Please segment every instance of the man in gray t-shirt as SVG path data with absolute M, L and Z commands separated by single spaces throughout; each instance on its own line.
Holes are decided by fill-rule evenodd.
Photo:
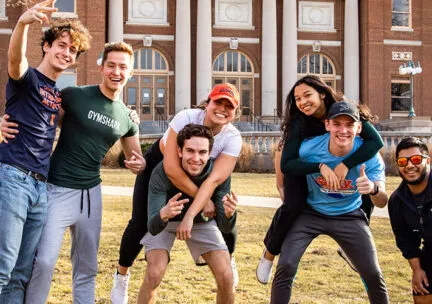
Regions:
M 138 303 L 152 303 L 155 299 L 158 287 L 161 282 L 170 258 L 169 253 L 175 240 L 177 227 L 180 223 L 185 211 L 192 200 L 182 195 L 169 180 L 164 171 L 161 163 L 154 170 L 151 177 L 149 187 L 149 230 L 143 238 L 141 242 L 145 247 L 147 265 L 146 272 L 138 297 Z M 194 261 L 198 262 L 200 257 L 204 258 L 214 274 L 218 286 L 217 295 L 217 303 L 234 303 L 233 277 L 228 250 L 218 226 L 226 233 L 233 229 L 236 219 L 236 207 L 237 199 L 235 195 L 230 196 L 230 178 L 216 189 L 212 197 L 216 208 L 216 220 L 205 218 L 200 214 L 195 217 L 190 237 L 186 242 Z M 213 135 L 209 129 L 201 125 L 188 124 L 178 133 L 177 142 L 179 147 L 178 152 L 182 168 L 191 178 L 198 185 L 206 179 L 211 171 L 213 162 L 209 161 L 210 153 L 213 142 Z

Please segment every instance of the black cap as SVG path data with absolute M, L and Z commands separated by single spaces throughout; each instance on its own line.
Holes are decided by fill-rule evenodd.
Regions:
M 347 115 L 354 119 L 356 122 L 360 121 L 360 117 L 359 112 L 357 107 L 354 103 L 346 101 L 341 101 L 339 102 L 335 102 L 330 108 L 328 112 L 327 119 L 330 120 L 342 115 Z

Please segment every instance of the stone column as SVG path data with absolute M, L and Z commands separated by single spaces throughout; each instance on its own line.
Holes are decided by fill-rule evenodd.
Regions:
M 191 106 L 191 40 L 190 31 L 191 27 L 190 20 L 190 0 L 176 0 L 176 15 L 175 52 L 175 111 L 176 113 Z
M 123 41 L 123 0 L 109 0 L 108 25 L 108 42 L 119 42 Z
M 281 111 L 285 111 L 285 101 L 288 94 L 294 84 L 297 80 L 297 11 L 296 0 L 284 0 L 283 5 L 283 19 L 282 62 L 282 103 L 283 107 Z
M 277 105 L 276 103 L 277 93 L 277 38 L 276 15 L 276 0 L 263 0 L 262 33 L 262 67 L 261 72 L 262 94 L 261 100 L 262 112 L 262 116 L 273 116 Z
M 360 83 L 359 60 L 359 31 L 358 0 L 345 0 L 345 7 L 344 40 L 344 94 L 349 98 L 358 101 L 360 97 Z
M 206 99 L 212 87 L 212 20 L 211 1 L 204 1 L 198 1 L 197 18 L 197 45 L 196 80 L 196 85 L 197 93 L 196 91 L 197 104 Z

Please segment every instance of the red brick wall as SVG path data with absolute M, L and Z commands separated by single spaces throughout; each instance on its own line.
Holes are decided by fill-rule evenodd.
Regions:
M 432 116 L 432 88 L 431 84 L 432 56 L 432 1 L 426 0 L 413 1 L 413 32 L 401 32 L 391 31 L 391 0 L 361 0 L 359 4 L 360 36 L 360 99 L 382 118 L 389 118 L 391 106 L 391 82 L 392 76 L 398 75 L 398 68 L 402 61 L 393 61 L 391 57 L 392 51 L 412 52 L 415 60 L 420 60 L 424 72 L 414 78 L 414 103 L 417 116 Z M 77 0 L 77 12 L 80 20 L 87 25 L 93 37 L 92 49 L 80 58 L 77 65 L 78 77 L 78 85 L 87 84 L 96 84 L 100 82 L 100 75 L 96 62 L 107 36 L 106 7 L 108 0 L 85 1 Z M 342 47 L 330 47 L 322 46 L 321 53 L 329 57 L 335 65 L 337 75 L 341 75 L 343 79 L 336 81 L 337 89 L 343 92 L 344 62 L 344 0 L 321 0 L 335 3 L 335 33 L 324 33 L 298 32 L 298 40 L 320 40 L 341 41 Z M 168 27 L 126 25 L 129 2 L 124 0 L 124 32 L 130 34 L 175 35 L 176 17 L 176 0 L 168 0 Z M 262 42 L 262 0 L 253 0 L 253 24 L 255 30 L 212 29 L 212 37 L 230 37 L 257 38 Z M 238 50 L 245 53 L 252 61 L 255 71 L 260 77 L 254 79 L 254 94 L 255 112 L 260 114 L 261 108 L 261 66 L 261 44 L 250 44 L 240 43 Z M 191 53 L 192 57 L 191 78 L 191 105 L 196 104 L 196 62 L 197 0 L 191 0 Z M 278 70 L 277 109 L 282 110 L 282 78 L 281 62 L 282 54 L 282 43 L 283 1 L 276 1 L 277 8 Z M 0 34 L 0 114 L 3 113 L 5 98 L 5 86 L 7 79 L 7 51 L 10 35 Z M 37 25 L 32 25 L 29 35 L 29 46 L 28 57 L 31 65 L 36 66 L 41 61 L 41 52 L 38 44 L 42 29 Z M 152 46 L 165 56 L 170 70 L 175 72 L 175 41 L 153 41 Z M 0 21 L 0 28 L 13 28 L 23 9 L 8 7 L 6 13 L 9 21 Z M 383 39 L 423 41 L 421 46 L 402 46 L 384 45 Z M 170 115 L 175 113 L 175 76 L 169 77 L 169 85 Z M 229 43 L 213 43 L 212 59 L 222 52 L 229 50 Z M 298 46 L 298 60 L 304 55 L 312 52 L 312 46 Z M 128 40 L 135 49 L 143 48 L 142 40 Z M 212 26 L 216 16 L 212 13 Z M 213 8 L 216 0 L 212 0 Z

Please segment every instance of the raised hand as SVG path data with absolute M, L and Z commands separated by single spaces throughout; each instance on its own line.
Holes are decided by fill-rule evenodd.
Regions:
M 160 214 L 161 218 L 166 223 L 169 219 L 173 218 L 178 215 L 182 212 L 184 203 L 190 202 L 189 201 L 189 199 L 185 199 L 179 200 L 180 196 L 181 197 L 182 193 L 178 193 L 172 197 L 164 207 L 160 210 Z
M 369 194 L 373 192 L 374 187 L 374 183 L 371 181 L 370 181 L 365 172 L 365 169 L 366 165 L 364 164 L 362 164 L 360 168 L 360 175 L 357 179 L 356 181 L 357 191 L 361 194 Z
M 143 156 L 138 153 L 137 152 L 132 150 L 132 157 L 128 160 L 124 160 L 125 167 L 132 171 L 135 174 L 141 173 L 145 169 L 146 165 L 146 161 Z
M 57 11 L 57 9 L 54 5 L 55 0 L 47 0 L 39 3 L 30 8 L 23 14 L 21 16 L 17 21 L 23 24 L 31 24 L 35 22 L 39 22 L 41 24 L 45 23 L 46 24 L 50 23 L 49 22 L 49 18 L 51 14 L 52 13 Z
M 233 191 L 231 191 L 231 196 L 230 194 L 226 194 L 222 199 L 225 213 L 225 215 L 227 218 L 231 218 L 234 214 L 235 213 L 238 202 L 238 198 L 237 197 Z

